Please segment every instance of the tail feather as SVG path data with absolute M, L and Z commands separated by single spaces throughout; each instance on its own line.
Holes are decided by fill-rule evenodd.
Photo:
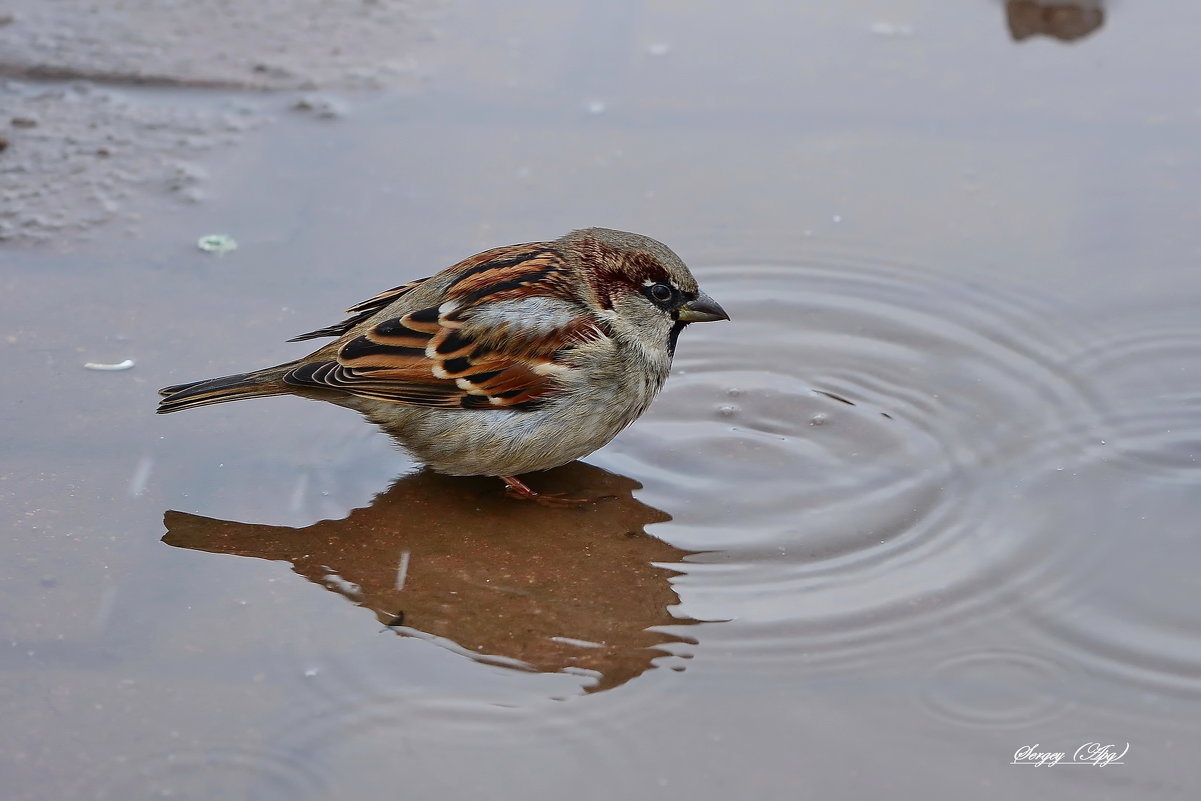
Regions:
M 208 405 L 256 397 L 288 394 L 292 389 L 281 381 L 284 373 L 294 365 L 290 364 L 268 369 L 169 386 L 158 391 L 163 397 L 156 411 L 161 414 Z

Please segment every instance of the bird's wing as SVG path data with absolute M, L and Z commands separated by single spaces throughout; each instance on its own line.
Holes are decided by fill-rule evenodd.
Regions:
M 553 395 L 561 379 L 574 368 L 563 360 L 564 353 L 582 343 L 606 336 L 601 326 L 570 293 L 566 264 L 558 253 L 543 247 L 519 246 L 490 251 L 456 265 L 454 278 L 438 305 L 422 308 L 348 331 L 329 358 L 303 362 L 285 374 L 283 381 L 294 386 L 337 390 L 361 397 L 420 406 L 474 409 L 533 409 Z
M 324 337 L 340 337 L 387 306 L 410 290 L 424 283 L 427 279 L 420 279 L 388 290 L 355 305 L 346 310 L 350 317 L 338 323 L 293 337 L 287 342 L 295 342 Z

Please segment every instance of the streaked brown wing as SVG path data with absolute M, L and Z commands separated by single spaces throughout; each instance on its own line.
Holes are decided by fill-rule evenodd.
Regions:
M 421 279 L 393 288 L 352 306 L 345 311 L 352 316 L 336 324 L 302 334 L 286 341 L 295 342 L 324 337 L 337 337 L 345 334 L 356 326 L 384 308 L 408 291 L 421 284 L 428 279 Z
M 489 408 L 534 409 L 554 390 L 556 378 L 572 368 L 559 360 L 570 344 L 603 335 L 583 309 L 576 306 L 567 287 L 563 259 L 555 252 L 528 245 L 489 251 L 456 266 L 459 276 L 449 287 L 442 303 L 383 321 L 338 346 L 335 360 L 299 365 L 284 376 L 284 381 L 293 385 L 340 390 L 361 397 L 421 406 L 476 409 Z M 530 310 L 531 299 L 545 308 L 544 315 Z

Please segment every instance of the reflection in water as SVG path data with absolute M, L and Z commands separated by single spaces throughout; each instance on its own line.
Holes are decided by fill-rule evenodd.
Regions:
M 1089 35 L 1101 27 L 1104 21 L 1104 11 L 1100 0 L 1007 0 L 1006 7 L 1008 25 L 1011 36 L 1016 42 L 1038 35 L 1050 36 L 1065 41 L 1073 41 Z
M 583 507 L 553 508 L 515 502 L 503 496 L 489 479 L 452 478 L 425 471 L 400 478 L 368 507 L 354 510 L 345 518 L 296 528 L 223 521 L 175 511 L 165 513 L 166 544 L 182 548 L 291 562 L 294 572 L 374 612 L 380 622 L 400 634 L 448 640 L 473 659 L 544 672 L 584 669 L 600 674 L 590 692 L 617 686 L 646 671 L 670 643 L 695 641 L 654 628 L 696 622 L 674 618 L 667 609 L 679 602 L 669 580 L 679 572 L 655 563 L 681 562 L 688 554 L 644 533 L 645 525 L 669 520 L 671 516 L 636 501 L 631 492 L 641 486 L 632 480 L 579 462 L 538 475 L 538 491 L 578 493 L 582 487 L 605 498 Z

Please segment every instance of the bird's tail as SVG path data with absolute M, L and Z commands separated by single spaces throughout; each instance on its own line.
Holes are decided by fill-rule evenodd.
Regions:
M 156 411 L 161 414 L 207 405 L 257 397 L 263 397 L 290 393 L 292 389 L 281 380 L 283 376 L 295 364 L 293 363 L 246 373 L 169 386 L 158 391 L 163 397 Z

